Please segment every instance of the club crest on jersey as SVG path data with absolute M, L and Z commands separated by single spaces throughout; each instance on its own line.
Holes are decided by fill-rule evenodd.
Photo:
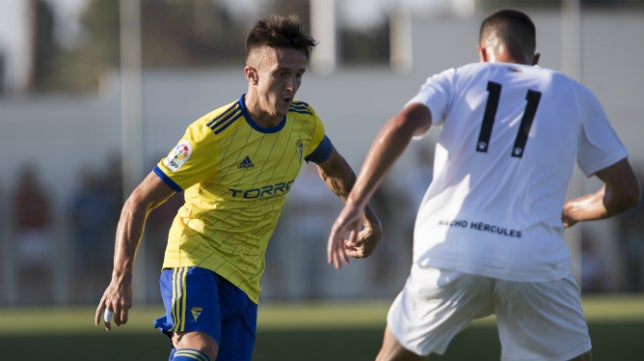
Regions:
M 163 162 L 166 167 L 172 171 L 178 170 L 190 157 L 192 153 L 192 148 L 191 144 L 187 141 L 183 141 L 178 144 L 168 155 Z
M 195 322 L 197 322 L 199 317 L 201 314 L 203 310 L 201 307 L 192 307 L 191 310 L 191 314 Z

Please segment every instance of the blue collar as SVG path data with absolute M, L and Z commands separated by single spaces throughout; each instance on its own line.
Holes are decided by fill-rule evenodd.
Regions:
M 266 128 L 259 125 L 253 121 L 249 114 L 245 104 L 245 93 L 240 96 L 239 103 L 241 107 L 244 116 L 247 122 L 251 127 L 260 132 L 265 133 L 274 133 L 279 131 L 285 126 L 286 120 L 286 115 L 282 120 L 277 126 L 270 128 Z

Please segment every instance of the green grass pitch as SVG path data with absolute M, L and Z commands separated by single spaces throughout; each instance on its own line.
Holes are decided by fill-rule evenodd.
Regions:
M 129 325 L 116 328 L 109 334 L 93 324 L 93 308 L 7 309 L 0 311 L 0 348 L 3 360 L 89 360 L 96 361 L 135 360 L 140 361 L 167 360 L 169 345 L 168 340 L 151 327 L 152 320 L 163 312 L 159 307 L 144 308 L 135 306 L 131 312 Z M 350 361 L 373 360 L 380 345 L 388 301 L 325 303 L 315 304 L 260 304 L 257 340 L 253 361 Z M 611 295 L 607 296 L 586 296 L 583 300 L 593 342 L 594 361 L 644 361 L 644 296 Z M 443 357 L 435 355 L 430 360 L 499 360 L 500 349 L 493 317 L 476 322 L 454 340 Z

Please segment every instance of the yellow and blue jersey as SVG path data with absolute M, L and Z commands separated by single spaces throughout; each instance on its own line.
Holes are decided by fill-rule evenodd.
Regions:
M 293 101 L 287 114 L 279 125 L 273 128 L 263 128 L 252 121 L 246 109 L 243 94 L 239 100 L 214 110 L 193 122 L 173 150 L 155 166 L 154 172 L 176 191 L 184 191 L 185 204 L 179 209 L 170 230 L 163 268 L 196 266 L 212 270 L 245 292 L 252 301 L 258 303 L 261 287 L 260 282 L 264 269 L 266 248 L 276 226 L 287 195 L 304 161 L 322 162 L 330 156 L 333 147 L 324 130 L 323 124 L 312 108 L 305 102 Z

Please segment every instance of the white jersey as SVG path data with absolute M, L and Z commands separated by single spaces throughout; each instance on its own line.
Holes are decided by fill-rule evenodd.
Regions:
M 434 124 L 443 125 L 436 147 L 433 179 L 420 206 L 414 232 L 414 262 L 420 266 L 432 266 L 514 281 L 542 281 L 563 278 L 570 270 L 568 247 L 563 240 L 562 208 L 576 158 L 587 177 L 627 156 L 625 148 L 610 125 L 600 104 L 588 89 L 560 72 L 538 67 L 500 63 L 474 63 L 455 69 L 451 69 L 430 77 L 409 103 L 419 102 L 429 106 Z

